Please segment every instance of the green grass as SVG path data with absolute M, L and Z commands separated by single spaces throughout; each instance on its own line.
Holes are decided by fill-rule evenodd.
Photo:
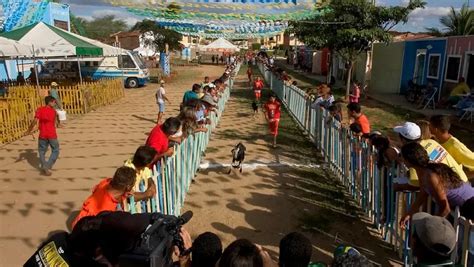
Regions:
M 362 111 L 366 114 L 370 121 L 372 130 L 378 130 L 390 137 L 396 137 L 393 131 L 393 127 L 407 121 L 414 121 L 422 119 L 426 119 L 423 114 L 411 111 L 399 106 L 396 107 L 370 99 L 369 100 L 361 99 Z M 467 146 L 473 148 L 474 146 L 474 138 L 472 138 L 473 132 L 462 128 L 453 124 L 451 131 L 453 134 Z M 301 81 L 312 85 L 313 87 L 321 82 L 314 78 L 308 77 L 289 68 L 285 65 L 281 64 L 279 66 L 283 68 L 291 76 L 299 82 Z M 341 97 L 345 97 L 345 88 L 333 88 L 332 92 L 333 92 L 335 98 Z M 308 86 L 302 86 L 301 89 L 305 90 L 309 88 Z

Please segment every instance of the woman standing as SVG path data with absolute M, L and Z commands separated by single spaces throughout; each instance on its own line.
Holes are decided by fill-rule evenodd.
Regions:
M 413 214 L 419 211 L 420 207 L 425 203 L 430 195 L 436 203 L 438 210 L 436 215 L 446 217 L 453 208 L 460 207 L 461 215 L 468 219 L 474 219 L 474 188 L 468 183 L 461 180 L 455 171 L 446 165 L 441 163 L 434 163 L 430 162 L 427 152 L 421 145 L 415 142 L 410 142 L 402 147 L 402 155 L 406 166 L 415 169 L 419 179 L 420 191 L 415 201 L 412 205 L 408 213 L 404 215 L 400 221 L 400 225 L 403 229 Z

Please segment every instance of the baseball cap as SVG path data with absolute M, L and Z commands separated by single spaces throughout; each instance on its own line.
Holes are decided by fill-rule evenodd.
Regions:
M 454 229 L 450 222 L 446 218 L 438 216 L 434 216 L 430 214 L 423 212 L 418 212 L 412 216 L 412 224 L 414 228 L 416 235 L 426 248 L 440 255 L 445 256 L 449 256 L 454 249 L 456 242 L 456 234 Z
M 421 136 L 421 131 L 420 127 L 416 124 L 412 122 L 406 122 L 402 125 L 400 125 L 393 128 L 394 131 L 400 134 L 407 139 L 412 140 L 416 140 L 420 138 Z
M 165 81 L 164 80 L 160 80 L 160 84 L 165 84 Z
M 209 95 L 204 95 L 201 99 L 202 101 L 214 106 L 216 105 L 216 103 L 213 98 Z
M 59 85 L 55 82 L 53 82 L 52 81 L 51 86 L 57 86 Z

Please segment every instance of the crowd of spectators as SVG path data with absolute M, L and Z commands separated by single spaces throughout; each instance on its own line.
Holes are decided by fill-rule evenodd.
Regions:
M 386 172 L 396 170 L 394 181 L 393 190 L 398 191 L 419 191 L 412 205 L 401 218 L 400 225 L 403 229 L 410 220 L 417 230 L 413 235 L 416 248 L 414 252 L 418 262 L 423 263 L 440 264 L 444 262 L 449 262 L 456 240 L 456 236 L 452 224 L 453 220 L 452 215 L 457 207 L 461 215 L 468 219 L 474 220 L 474 189 L 469 182 L 469 178 L 474 179 L 474 153 L 465 145 L 450 133 L 450 116 L 437 115 L 431 117 L 429 121 L 407 122 L 394 128 L 394 133 L 398 135 L 398 140 L 393 140 L 377 131 L 372 131 L 369 120 L 363 113 L 359 103 L 360 93 L 360 85 L 355 81 L 352 86 L 347 107 L 348 125 L 352 134 L 366 140 L 377 149 L 376 160 L 377 167 Z M 343 107 L 345 101 L 335 99 L 331 92 L 330 85 L 323 84 L 312 90 L 308 91 L 306 97 L 312 109 L 328 109 L 330 120 L 343 121 Z M 271 71 L 287 85 L 291 84 L 291 79 L 284 70 L 272 65 L 263 57 L 258 60 L 264 64 L 266 69 Z M 428 200 L 429 196 L 436 204 L 435 216 L 417 213 Z M 450 103 L 463 101 L 458 95 L 468 92 L 462 80 L 449 99 Z M 436 238 L 436 230 L 447 234 L 442 238 Z

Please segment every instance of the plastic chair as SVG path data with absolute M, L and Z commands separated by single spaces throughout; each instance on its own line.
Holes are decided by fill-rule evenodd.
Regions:
M 466 116 L 466 119 L 469 118 L 471 123 L 473 122 L 474 116 L 474 104 L 471 104 L 471 106 L 467 108 L 464 108 L 463 110 L 464 112 L 459 121 L 462 121 Z
M 426 104 L 424 104 L 423 109 L 425 109 L 431 104 L 432 104 L 432 108 L 435 109 L 435 97 L 438 91 L 438 89 L 437 87 L 433 87 L 433 90 L 431 94 L 424 97 L 421 103 L 423 104 L 426 100 Z

